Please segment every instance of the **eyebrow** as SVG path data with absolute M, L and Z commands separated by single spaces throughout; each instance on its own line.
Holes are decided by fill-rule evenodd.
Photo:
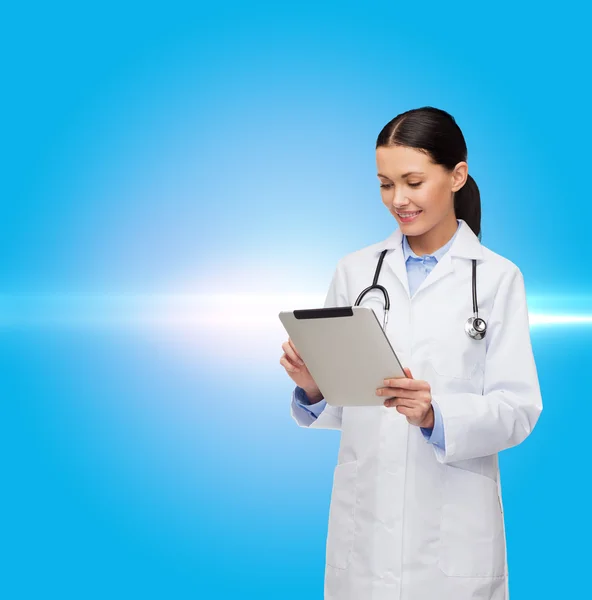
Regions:
M 402 176 L 402 178 L 405 178 L 412 174 L 425 174 L 424 172 L 412 171 L 405 173 Z M 389 177 L 380 173 L 377 173 L 377 176 L 383 177 L 389 179 Z

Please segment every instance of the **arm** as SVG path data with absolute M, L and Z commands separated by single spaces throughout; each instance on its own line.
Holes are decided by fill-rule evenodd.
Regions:
M 330 405 L 323 399 L 316 403 L 311 405 L 303 390 L 296 386 L 292 394 L 291 415 L 299 426 L 312 428 L 335 429 L 341 429 L 342 407 L 335 407 Z M 324 304 L 325 308 L 332 307 L 349 306 L 345 283 L 345 276 L 341 259 L 334 272 Z
M 505 282 L 501 284 L 496 296 L 488 324 L 483 394 L 468 393 L 446 394 L 434 394 L 433 399 L 440 409 L 447 447 L 443 450 L 434 444 L 434 451 L 439 462 L 446 463 L 491 455 L 519 444 L 531 433 L 542 410 L 542 399 L 531 345 L 526 297 L 522 273 L 516 268 Z

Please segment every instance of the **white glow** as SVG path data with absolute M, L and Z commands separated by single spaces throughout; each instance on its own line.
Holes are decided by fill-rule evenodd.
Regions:
M 0 326 L 27 326 L 149 328 L 166 329 L 209 333 L 226 331 L 237 333 L 259 332 L 283 329 L 278 317 L 279 311 L 286 310 L 323 307 L 325 294 L 227 294 L 109 294 L 93 295 L 69 294 L 2 296 L 0 304 Z M 529 313 L 530 326 L 592 324 L 592 314 L 566 314 L 533 311 Z
M 538 325 L 561 325 L 584 324 L 592 324 L 592 316 L 588 315 L 557 315 L 551 314 L 529 313 L 529 321 L 531 326 Z

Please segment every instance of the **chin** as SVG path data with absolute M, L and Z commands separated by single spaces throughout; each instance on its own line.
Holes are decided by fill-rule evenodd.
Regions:
M 425 227 L 423 223 L 423 218 L 422 220 L 423 215 L 420 215 L 417 219 L 412 222 L 405 222 L 401 221 L 397 214 L 393 214 L 394 218 L 401 228 L 410 230 L 415 229 L 421 229 Z

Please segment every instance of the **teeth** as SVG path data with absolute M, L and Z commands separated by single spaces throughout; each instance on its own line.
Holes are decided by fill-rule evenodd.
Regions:
M 406 218 L 418 215 L 421 211 L 416 211 L 418 212 L 410 213 L 402 213 L 398 212 L 397 214 L 400 216 L 404 218 Z

